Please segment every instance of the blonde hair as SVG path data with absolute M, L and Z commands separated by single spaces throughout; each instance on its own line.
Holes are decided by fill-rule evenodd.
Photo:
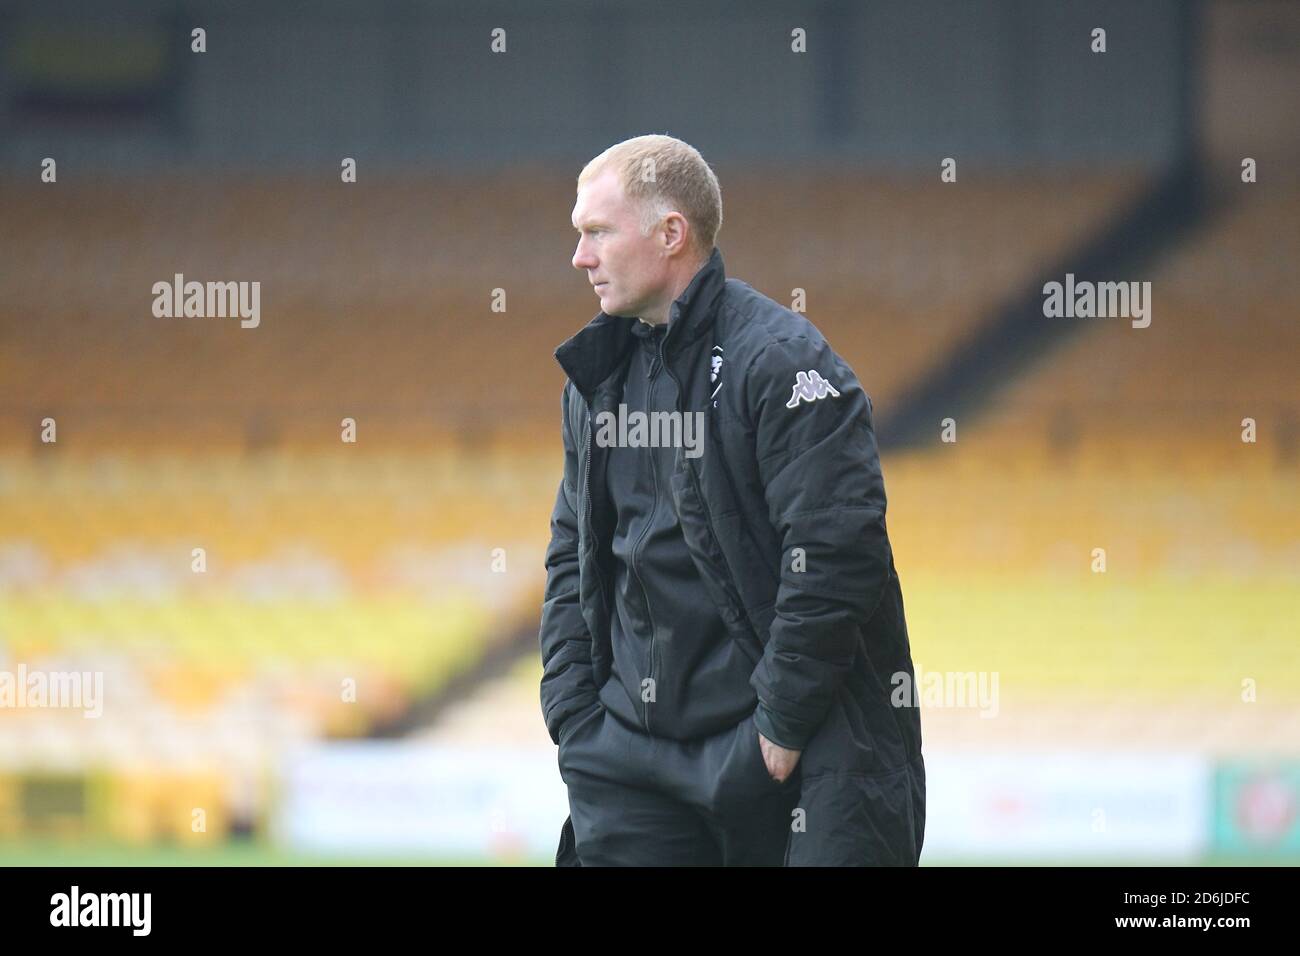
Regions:
M 667 135 L 649 134 L 629 139 L 610 147 L 590 161 L 578 175 L 577 188 L 611 167 L 615 169 L 626 196 L 641 207 L 640 230 L 643 237 L 670 212 L 679 212 L 690 224 L 696 252 L 706 259 L 711 252 L 722 223 L 722 209 L 720 187 L 715 174 L 696 149 L 683 141 Z

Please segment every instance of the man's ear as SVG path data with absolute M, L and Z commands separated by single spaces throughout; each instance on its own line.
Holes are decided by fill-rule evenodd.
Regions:
M 673 255 L 687 248 L 690 242 L 690 225 L 681 213 L 671 211 L 664 220 L 665 242 L 664 252 L 668 255 Z

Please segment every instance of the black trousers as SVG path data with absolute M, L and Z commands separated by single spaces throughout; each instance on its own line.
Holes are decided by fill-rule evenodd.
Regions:
M 752 716 L 720 733 L 686 742 L 650 736 L 626 723 L 599 704 L 566 720 L 557 758 L 562 779 L 567 784 L 570 810 L 557 855 L 557 865 L 608 866 L 783 866 L 801 789 L 799 767 L 781 784 L 768 775 Z

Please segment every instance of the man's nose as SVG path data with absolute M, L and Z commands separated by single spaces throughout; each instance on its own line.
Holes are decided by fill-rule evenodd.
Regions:
M 594 268 L 595 264 L 594 258 L 587 249 L 584 243 L 585 240 L 580 239 L 572 259 L 572 264 L 575 269 L 584 270 Z

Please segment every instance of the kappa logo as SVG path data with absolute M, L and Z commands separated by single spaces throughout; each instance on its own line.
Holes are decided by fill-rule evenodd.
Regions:
M 840 392 L 836 389 L 815 370 L 798 371 L 790 400 L 786 404 L 786 408 L 795 408 L 801 400 L 811 402 L 829 395 L 839 398 Z

